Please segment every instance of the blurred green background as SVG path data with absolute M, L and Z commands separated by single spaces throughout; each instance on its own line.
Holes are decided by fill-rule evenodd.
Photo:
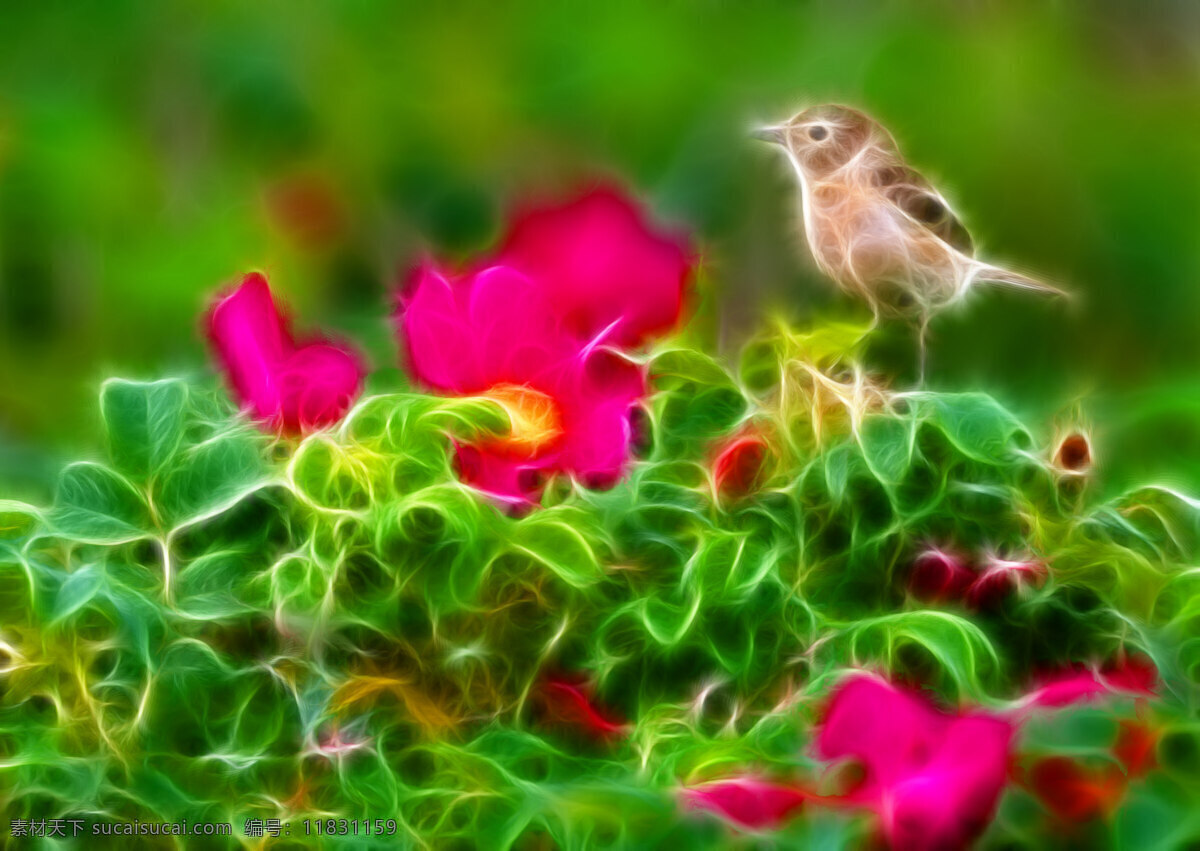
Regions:
M 753 123 L 784 118 L 804 104 L 840 100 L 872 111 L 893 131 L 903 150 L 956 204 L 986 256 L 1036 271 L 1082 294 L 1076 310 L 1005 292 L 978 293 L 966 310 L 939 318 L 933 328 L 930 380 L 934 389 L 988 389 L 1047 436 L 1076 400 L 1096 428 L 1098 460 L 1111 485 L 1158 477 L 1200 485 L 1200 11 L 1195 3 L 915 4 L 715 2 L 628 3 L 134 2 L 5 4 L 0 12 L 0 495 L 43 500 L 60 461 L 97 444 L 95 392 L 104 376 L 200 375 L 207 364 L 198 319 L 213 291 L 251 269 L 265 270 L 304 328 L 318 325 L 355 336 L 380 369 L 377 387 L 395 379 L 396 353 L 385 319 L 393 282 L 425 251 L 457 259 L 488 248 L 511 201 L 601 175 L 616 176 L 652 203 L 659 216 L 691 227 L 706 263 L 696 328 L 704 343 L 729 355 L 772 309 L 797 322 L 854 309 L 815 272 L 796 230 L 793 180 L 780 155 L 745 137 Z M 913 363 L 901 333 L 881 342 L 875 365 L 911 382 Z

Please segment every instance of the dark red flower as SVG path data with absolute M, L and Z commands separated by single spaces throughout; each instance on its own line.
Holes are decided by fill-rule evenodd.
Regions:
M 1060 443 L 1054 455 L 1054 462 L 1063 471 L 1076 474 L 1085 473 L 1092 465 L 1092 454 L 1090 442 L 1085 434 L 1077 432 L 1065 437 Z
M 1130 657 L 1120 653 L 1115 660 L 1100 668 L 1078 668 L 1055 672 L 1042 677 L 1039 687 L 1026 696 L 1023 703 L 1037 707 L 1056 708 L 1097 697 L 1119 694 L 1134 696 L 1153 696 L 1158 680 L 1158 674 L 1152 663 L 1140 656 Z
M 751 829 L 774 828 L 791 816 L 810 795 L 798 788 L 748 776 L 744 776 L 684 788 L 681 793 L 685 808 L 711 810 L 740 825 Z
M 1044 581 L 1046 574 L 1045 566 L 1033 560 L 1010 560 L 993 557 L 973 581 L 967 590 L 965 598 L 967 605 L 974 609 L 984 609 L 994 607 L 1015 591 L 1026 585 L 1039 586 Z
M 586 683 L 566 678 L 551 677 L 546 679 L 537 690 L 536 697 L 543 711 L 545 720 L 551 724 L 578 731 L 593 739 L 607 741 L 623 736 L 628 730 L 627 724 L 619 719 L 616 715 L 598 704 Z
M 751 494 L 760 486 L 766 464 L 771 454 L 771 449 L 766 439 L 756 432 L 748 432 L 731 439 L 721 446 L 712 465 L 713 486 L 719 499 L 736 500 Z
M 1123 796 L 1126 784 L 1122 773 L 1114 766 L 1087 768 L 1067 757 L 1056 756 L 1043 759 L 1033 765 L 1027 780 L 1030 789 L 1041 802 L 1060 819 L 1071 822 L 1081 822 L 1108 814 L 1117 806 Z
M 937 548 L 931 548 L 918 555 L 914 562 L 908 579 L 909 588 L 918 599 L 930 601 L 956 600 L 964 596 L 976 578 L 976 573 L 964 565 L 964 560 L 955 553 Z
M 1119 722 L 1119 732 L 1113 748 L 1113 753 L 1125 768 L 1126 776 L 1132 779 L 1145 776 L 1156 764 L 1156 748 L 1159 737 L 1158 731 L 1146 723 L 1135 720 L 1124 719 Z
M 1157 667 L 1150 658 L 1141 653 L 1129 654 L 1123 648 L 1111 660 L 1101 667 L 1100 676 L 1112 689 L 1132 693 L 1153 694 L 1157 686 L 1159 678 Z

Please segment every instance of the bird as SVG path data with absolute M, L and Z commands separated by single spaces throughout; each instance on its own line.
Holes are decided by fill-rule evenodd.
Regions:
M 883 316 L 915 319 L 919 324 L 919 376 L 924 383 L 927 327 L 934 312 L 960 300 L 976 284 L 996 284 L 1066 298 L 1067 292 L 1020 273 L 976 258 L 970 234 L 945 198 L 921 174 L 906 163 L 892 135 L 882 125 L 862 111 L 842 105 L 830 104 L 806 108 L 784 123 L 757 128 L 754 137 L 783 147 L 799 179 L 805 237 L 818 267 L 843 290 L 866 301 L 873 313 L 873 329 Z

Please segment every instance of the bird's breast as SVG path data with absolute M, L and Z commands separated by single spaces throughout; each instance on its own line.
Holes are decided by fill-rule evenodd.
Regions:
M 867 190 L 854 184 L 830 182 L 813 186 L 805 219 L 810 246 L 819 265 L 843 286 L 868 283 L 893 268 L 898 246 L 902 244 L 903 236 L 886 206 L 882 204 Z
M 832 180 L 812 184 L 805 200 L 806 235 L 816 262 L 839 286 L 891 312 L 902 312 L 917 308 L 920 303 L 940 302 L 953 293 L 954 270 L 947 265 L 951 260 L 944 244 L 930 233 L 916 227 L 872 186 L 861 186 L 853 182 Z

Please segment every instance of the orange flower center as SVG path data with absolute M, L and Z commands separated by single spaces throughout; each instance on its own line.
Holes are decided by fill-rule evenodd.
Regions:
M 548 395 L 527 386 L 500 382 L 480 395 L 499 404 L 506 411 L 511 424 L 509 433 L 490 440 L 487 445 L 489 449 L 505 451 L 525 457 L 533 457 L 563 435 L 562 417 L 559 405 Z

